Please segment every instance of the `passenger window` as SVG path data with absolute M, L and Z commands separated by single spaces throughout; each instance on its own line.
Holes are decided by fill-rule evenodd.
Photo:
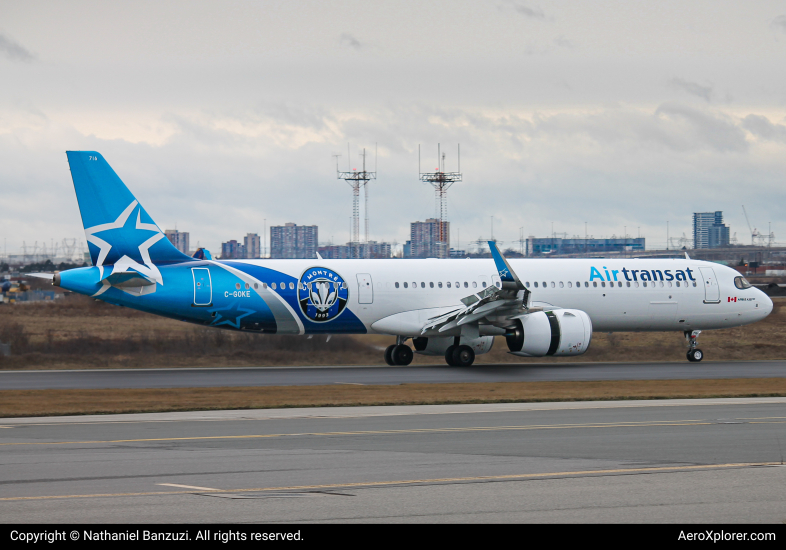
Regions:
M 286 283 L 281 283 L 280 285 L 280 289 L 282 290 L 286 289 Z
M 581 285 L 581 283 L 579 282 L 578 283 L 577 281 L 576 286 L 578 289 Z
M 564 288 L 564 283 L 560 281 L 559 284 L 560 288 Z
M 486 288 L 487 285 L 486 282 L 481 282 L 482 288 Z
M 568 284 L 568 288 L 572 288 L 572 282 L 569 281 Z
M 642 283 L 643 287 L 647 287 L 647 282 L 644 282 Z
M 472 284 L 472 288 L 477 288 L 477 282 L 473 281 Z
M 542 284 L 545 289 L 547 287 L 547 283 L 545 282 L 542 283 Z
M 468 284 L 465 280 L 464 284 L 464 288 L 468 288 Z
M 451 282 L 447 282 L 446 284 L 447 288 L 451 288 Z
M 620 287 L 622 287 L 622 283 L 623 282 L 619 281 L 617 286 Z
M 434 288 L 434 283 L 432 282 L 429 283 L 430 288 Z
M 460 288 L 460 283 L 458 282 L 456 282 L 455 285 L 456 288 Z
M 425 288 L 425 282 L 421 282 L 421 288 Z M 433 287 L 433 282 L 432 285 Z
M 294 289 L 294 283 L 290 282 L 289 284 L 289 288 L 292 289 Z
M 638 288 L 639 287 L 639 283 L 638 282 L 634 282 L 634 287 Z
M 694 282 L 692 283 L 693 287 L 695 287 L 698 285 L 696 284 L 698 283 Z
M 597 281 L 593 281 L 593 287 L 597 287 Z
M 254 283 L 254 288 L 257 289 L 258 289 L 258 283 Z
M 262 288 L 265 289 L 267 289 L 267 283 L 263 282 L 262 284 Z
M 245 283 L 245 289 L 249 289 L 250 288 L 250 284 L 249 283 Z
M 605 282 L 601 282 L 601 286 L 605 288 L 606 285 Z
M 588 286 L 589 288 L 589 284 L 586 280 L 584 284 L 586 289 Z
M 241 287 L 240 283 L 236 283 L 236 289 L 238 289 L 238 291 Z
M 551 283 L 551 287 L 554 288 L 556 287 L 555 282 L 552 281 Z
M 537 288 L 538 288 L 538 283 L 536 280 L 534 283 L 534 287 Z
M 412 283 L 412 288 L 415 289 L 413 288 L 417 288 L 417 283 L 415 282 Z
M 399 288 L 400 286 L 398 282 L 395 282 L 395 288 Z
M 628 281 L 626 284 L 627 287 L 630 287 L 631 285 L 630 281 L 629 283 Z
M 530 286 L 530 282 L 526 282 L 524 283 L 526 288 L 529 288 Z
M 676 287 L 680 287 L 680 282 L 678 281 L 676 281 Z
M 277 285 L 276 283 L 272 283 L 271 285 L 272 289 L 276 290 L 277 289 Z

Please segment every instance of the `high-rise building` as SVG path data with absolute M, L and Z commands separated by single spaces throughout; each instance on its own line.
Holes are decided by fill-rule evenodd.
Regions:
M 241 259 L 246 257 L 246 253 L 245 246 L 234 239 L 227 242 L 222 243 L 221 248 L 221 259 Z
M 180 251 L 188 255 L 190 250 L 190 234 L 187 232 L 181 232 L 175 229 L 165 229 L 165 235 L 170 242 Z
M 723 215 L 722 211 L 717 211 L 713 212 L 708 212 L 694 213 L 693 218 L 693 226 L 694 248 L 698 249 L 715 248 L 729 246 L 730 238 L 730 228 L 723 223 Z
M 244 238 L 245 258 L 260 258 L 262 253 L 261 246 L 261 239 L 259 235 L 255 233 L 248 233 Z
M 446 258 L 449 256 L 450 244 L 450 222 L 446 221 L 442 222 L 438 219 L 434 218 L 430 218 L 422 222 L 416 221 L 411 224 L 410 256 L 417 258 Z M 442 229 L 442 233 L 445 237 L 445 242 L 439 242 L 440 232 L 440 223 L 443 223 Z
M 287 223 L 283 226 L 270 226 L 271 258 L 315 258 L 316 253 L 318 246 L 318 228 L 316 225 L 306 226 L 299 226 L 293 223 Z

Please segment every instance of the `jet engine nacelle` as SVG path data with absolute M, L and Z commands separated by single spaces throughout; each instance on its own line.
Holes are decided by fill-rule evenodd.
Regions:
M 515 355 L 533 357 L 552 356 L 568 356 L 584 354 L 589 347 L 592 335 L 592 324 L 590 318 L 584 311 L 569 309 L 559 309 L 551 311 L 543 311 L 522 315 L 514 319 L 516 325 L 510 329 L 506 335 L 506 339 L 510 352 Z
M 419 337 L 413 339 L 413 344 L 415 348 L 415 352 L 424 355 L 444 356 L 448 347 L 454 344 L 455 337 Z M 491 350 L 494 340 L 494 336 L 483 336 L 473 339 L 460 338 L 460 345 L 467 345 L 471 347 L 476 355 L 481 355 L 487 353 Z

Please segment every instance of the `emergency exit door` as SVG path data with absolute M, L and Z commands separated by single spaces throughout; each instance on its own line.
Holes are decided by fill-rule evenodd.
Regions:
M 212 289 L 210 273 L 208 268 L 192 268 L 192 272 L 194 283 L 194 295 L 193 306 L 208 306 L 212 305 Z
M 357 274 L 358 290 L 358 302 L 361 304 L 369 304 L 373 303 L 373 284 L 370 274 Z

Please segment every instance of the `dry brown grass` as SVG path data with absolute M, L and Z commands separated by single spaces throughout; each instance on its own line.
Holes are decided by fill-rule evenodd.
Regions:
M 405 384 L 393 386 L 367 386 L 345 385 L 315 386 L 250 387 L 100 390 L 14 390 L 0 391 L 0 417 L 9 417 L 206 410 L 383 405 L 568 401 L 647 399 L 786 396 L 786 378 L 765 379 L 566 382 L 469 383 L 455 384 Z
M 13 356 L 0 359 L 0 369 L 200 367 L 299 365 L 383 365 L 382 349 L 394 341 L 390 336 L 335 336 L 327 343 L 325 337 L 275 336 L 240 333 L 204 328 L 100 302 L 81 296 L 71 296 L 58 302 L 0 306 L 0 342 L 11 342 Z M 582 356 L 559 358 L 521 358 L 509 355 L 504 340 L 498 338 L 491 353 L 478 357 L 477 364 L 542 362 L 627 361 L 684 361 L 686 348 L 681 333 L 595 333 L 589 351 Z M 701 347 L 712 360 L 786 359 L 786 298 L 774 298 L 775 309 L 767 319 L 756 324 L 730 329 L 703 332 L 700 339 Z M 414 364 L 444 364 L 443 358 L 416 355 Z

